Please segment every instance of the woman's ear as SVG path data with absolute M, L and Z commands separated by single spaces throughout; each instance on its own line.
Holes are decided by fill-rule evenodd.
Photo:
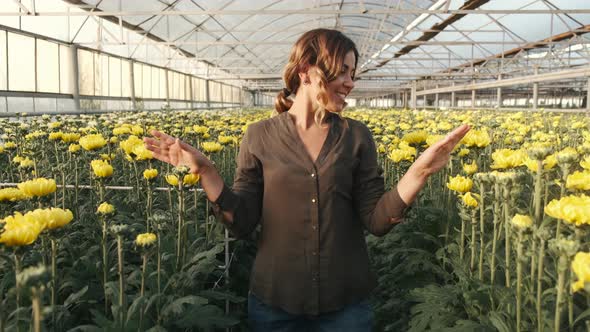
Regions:
M 310 69 L 309 65 L 305 65 L 305 66 L 300 67 L 298 74 L 301 84 L 306 85 L 310 84 L 311 82 L 310 76 L 309 73 L 309 69 Z

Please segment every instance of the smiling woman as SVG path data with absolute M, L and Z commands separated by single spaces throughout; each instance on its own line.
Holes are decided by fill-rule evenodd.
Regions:
M 372 327 L 372 311 L 367 299 L 377 284 L 377 276 L 371 271 L 364 230 L 382 237 L 403 219 L 405 209 L 414 199 L 429 177 L 447 164 L 450 152 L 468 130 L 469 126 L 462 126 L 424 151 L 394 188 L 386 192 L 373 136 L 365 124 L 341 115 L 346 105 L 345 98 L 353 88 L 358 55 L 355 44 L 338 30 L 316 29 L 304 33 L 294 45 L 284 72 L 285 88 L 278 94 L 275 105 L 278 115 L 250 125 L 243 138 L 237 160 L 236 175 L 231 189 L 225 185 L 214 165 L 203 153 L 178 139 L 157 131 L 151 133 L 158 139 L 146 138 L 145 142 L 156 158 L 176 166 L 188 166 L 191 172 L 200 174 L 201 183 L 220 220 L 235 237 L 245 237 L 260 224 L 261 230 L 250 282 L 248 305 L 249 318 L 254 331 L 289 330 L 370 331 Z

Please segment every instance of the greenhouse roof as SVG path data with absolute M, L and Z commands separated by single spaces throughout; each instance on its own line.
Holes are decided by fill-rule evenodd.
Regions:
M 195 0 L 42 0 L 21 1 L 13 0 L 0 5 L 0 24 L 28 31 L 111 53 L 256 90 L 274 91 L 282 87 L 281 75 L 292 45 L 303 32 L 318 27 L 339 29 L 354 40 L 360 53 L 357 71 L 358 79 L 355 96 L 371 96 L 387 94 L 408 86 L 411 81 L 427 79 L 430 84 L 451 84 L 446 82 L 464 82 L 496 80 L 500 77 L 514 77 L 586 66 L 590 57 L 588 36 L 584 34 L 590 30 L 590 5 L 587 0 L 386 0 L 379 1 L 317 0 L 296 1 L 288 0 L 235 0 L 217 1 Z

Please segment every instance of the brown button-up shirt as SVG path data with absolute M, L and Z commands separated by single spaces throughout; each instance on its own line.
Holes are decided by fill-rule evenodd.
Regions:
M 237 171 L 232 189 L 225 187 L 215 203 L 223 210 L 234 212 L 233 222 L 222 221 L 233 235 L 239 238 L 247 235 L 260 223 L 261 229 L 257 254 L 251 275 L 250 290 L 266 304 L 281 308 L 289 313 L 313 315 L 337 310 L 366 298 L 376 285 L 376 278 L 370 269 L 364 229 L 378 236 L 384 235 L 393 227 L 392 220 L 399 220 L 406 206 L 396 189 L 385 193 L 382 170 L 378 164 L 375 144 L 369 129 L 360 122 L 328 113 L 330 129 L 316 161 L 311 160 L 288 113 L 284 112 L 278 116 L 250 125 L 242 141 L 237 162 Z

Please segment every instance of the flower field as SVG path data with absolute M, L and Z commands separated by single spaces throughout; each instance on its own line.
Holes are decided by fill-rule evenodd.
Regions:
M 154 160 L 140 139 L 154 128 L 199 146 L 215 163 L 227 183 L 231 183 L 240 140 L 249 123 L 269 117 L 271 110 L 242 111 L 117 113 L 99 115 L 22 117 L 0 120 L 0 322 L 0 331 L 24 330 L 183 330 L 246 329 L 246 296 L 256 234 L 248 241 L 233 241 L 211 214 L 198 177 Z M 468 123 L 473 127 L 457 148 L 449 165 L 430 179 L 404 222 L 383 238 L 367 236 L 372 262 L 380 281 L 374 297 L 376 331 L 586 331 L 590 317 L 590 196 L 585 194 L 590 188 L 590 119 L 586 115 L 539 112 L 364 110 L 345 111 L 345 115 L 365 122 L 373 132 L 387 188 L 393 187 L 419 153 L 459 124 Z

